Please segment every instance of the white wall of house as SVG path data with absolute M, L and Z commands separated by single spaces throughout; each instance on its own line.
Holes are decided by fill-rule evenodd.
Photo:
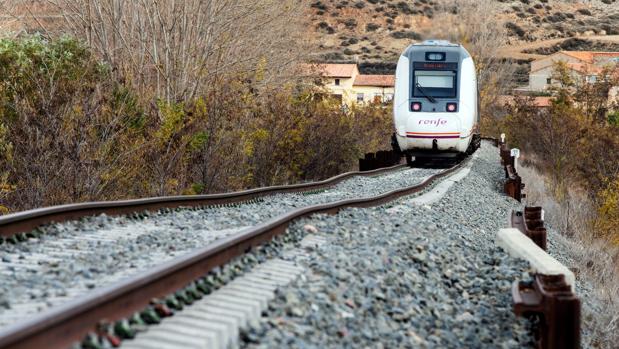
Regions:
M 547 80 L 551 78 L 555 63 L 561 61 L 567 63 L 583 63 L 576 58 L 565 54 L 561 52 L 558 52 L 547 57 L 531 62 L 531 70 L 529 76 L 529 90 L 536 91 L 545 91 L 550 85 Z
M 549 86 L 549 80 L 552 76 L 553 69 L 552 65 L 534 72 L 531 72 L 529 78 L 529 86 L 530 90 L 537 91 L 542 91 L 546 90 Z
M 393 97 L 394 91 L 394 87 L 363 86 L 353 86 L 353 93 L 355 97 L 354 103 L 370 103 L 378 99 L 382 102 L 390 101 Z

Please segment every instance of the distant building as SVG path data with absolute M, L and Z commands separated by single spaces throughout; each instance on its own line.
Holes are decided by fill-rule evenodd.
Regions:
M 353 84 L 353 90 L 356 96 L 356 102 L 373 102 L 378 103 L 385 102 L 389 102 L 393 99 L 395 82 L 395 75 L 357 75 Z
M 344 104 L 349 105 L 373 102 L 388 102 L 393 99 L 395 80 L 395 75 L 364 75 L 360 74 L 357 64 L 314 64 L 304 66 L 304 71 L 320 76 L 325 87 L 329 90 L 331 95 L 339 100 Z
M 555 63 L 560 61 L 565 62 L 568 68 L 573 72 L 575 76 L 582 76 L 583 74 L 588 82 L 594 83 L 605 65 L 619 63 L 619 52 L 602 52 L 580 51 L 560 51 L 546 57 L 536 60 L 531 63 L 531 68 L 529 76 L 529 83 L 528 90 L 538 92 L 546 91 L 554 82 L 552 76 Z

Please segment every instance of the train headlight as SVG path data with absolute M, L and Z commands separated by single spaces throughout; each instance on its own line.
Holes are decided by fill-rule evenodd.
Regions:
M 456 112 L 457 110 L 457 103 L 447 103 L 446 110 L 447 108 L 447 112 Z
M 417 112 L 421 111 L 422 107 L 422 104 L 419 102 L 412 102 L 411 105 L 411 110 L 415 112 Z

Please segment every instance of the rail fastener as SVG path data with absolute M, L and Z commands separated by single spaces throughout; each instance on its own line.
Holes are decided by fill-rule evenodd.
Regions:
M 537 245 L 545 251 L 547 251 L 547 231 L 544 226 L 543 211 L 542 207 L 530 207 L 526 206 L 523 211 L 512 211 L 510 222 L 511 227 L 519 230 L 533 241 Z
M 547 275 L 537 274 L 532 282 L 515 281 L 512 288 L 512 294 L 514 302 L 514 311 L 517 316 L 539 319 L 534 328 L 537 347 L 541 349 L 575 349 L 580 348 L 581 303 L 579 298 L 573 293 L 570 286 L 566 282 L 564 275 Z

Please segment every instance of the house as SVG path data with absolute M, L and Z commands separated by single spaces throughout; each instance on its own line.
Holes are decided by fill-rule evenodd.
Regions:
M 576 77 L 584 75 L 587 81 L 592 83 L 596 81 L 599 74 L 606 65 L 619 63 L 619 52 L 603 52 L 581 51 L 560 51 L 532 62 L 529 77 L 529 83 L 528 90 L 540 92 L 547 90 L 553 83 L 552 76 L 555 63 L 560 61 L 565 62 L 568 68 L 573 72 Z
M 321 77 L 322 83 L 329 91 L 331 95 L 339 100 L 344 104 L 349 105 L 373 102 L 388 102 L 393 99 L 395 80 L 395 75 L 366 75 L 360 74 L 357 64 L 313 64 L 304 66 L 303 70 L 307 73 Z
M 378 103 L 385 102 L 389 102 L 393 99 L 395 82 L 395 75 L 357 75 L 353 84 L 353 90 L 356 96 L 356 103 L 373 102 Z

